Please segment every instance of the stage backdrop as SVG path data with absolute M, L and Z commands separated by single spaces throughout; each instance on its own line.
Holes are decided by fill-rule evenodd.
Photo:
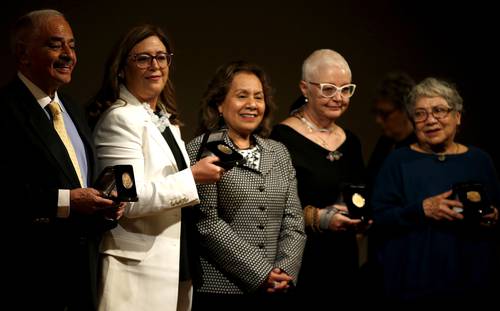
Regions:
M 65 13 L 73 28 L 77 41 L 78 64 L 74 73 L 74 80 L 63 90 L 85 104 L 101 84 L 104 62 L 114 42 L 130 27 L 145 22 L 157 24 L 166 30 L 172 42 L 175 55 L 171 75 L 176 90 L 181 117 L 186 125 L 182 130 L 185 141 L 192 138 L 198 123 L 199 100 L 216 67 L 227 61 L 241 59 L 252 61 L 262 65 L 270 75 L 279 109 L 273 121 L 278 122 L 286 116 L 290 105 L 299 95 L 298 83 L 300 79 L 302 61 L 315 49 L 324 48 L 336 49 L 348 60 L 353 73 L 353 81 L 358 86 L 349 109 L 339 122 L 349 128 L 361 137 L 365 158 L 368 157 L 380 132 L 370 111 L 374 88 L 384 74 L 394 70 L 404 70 L 418 80 L 430 75 L 448 79 L 456 83 L 464 98 L 467 111 L 461 131 L 461 141 L 481 146 L 498 158 L 493 149 L 499 131 L 488 132 L 487 128 L 495 128 L 497 120 L 496 107 L 498 100 L 498 86 L 487 78 L 498 58 L 492 51 L 494 28 L 493 10 L 480 1 L 467 4 L 449 3 L 437 1 L 392 1 L 388 0 L 370 1 L 307 1 L 303 0 L 285 1 L 216 1 L 133 1 L 129 0 L 111 1 L 82 0 L 48 1 L 29 1 L 17 0 L 8 5 L 14 9 L 3 9 L 0 15 L 0 44 L 1 86 L 9 81 L 15 73 L 8 42 L 8 29 L 18 16 L 34 9 L 53 8 Z

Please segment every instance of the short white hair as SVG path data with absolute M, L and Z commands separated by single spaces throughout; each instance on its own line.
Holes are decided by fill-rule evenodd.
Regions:
M 343 56 L 337 52 L 333 50 L 329 49 L 320 49 L 315 51 L 304 60 L 302 67 L 302 79 L 306 81 L 310 81 L 312 76 L 319 71 L 319 68 L 325 66 L 334 66 L 346 70 L 350 78 L 352 78 L 351 70 L 347 62 Z

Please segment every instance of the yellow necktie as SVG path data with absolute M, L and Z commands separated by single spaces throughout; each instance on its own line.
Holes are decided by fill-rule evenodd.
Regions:
M 67 150 L 69 156 L 76 171 L 81 186 L 83 186 L 83 181 L 80 168 L 76 154 L 75 150 L 67 133 L 63 118 L 60 107 L 58 103 L 53 100 L 48 106 L 52 114 L 53 120 L 53 125 L 60 138 L 64 144 Z

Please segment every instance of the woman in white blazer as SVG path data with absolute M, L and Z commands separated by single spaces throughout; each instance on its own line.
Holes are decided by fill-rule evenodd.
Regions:
M 97 158 L 100 169 L 110 165 L 129 164 L 133 165 L 139 201 L 128 204 L 118 227 L 105 235 L 101 244 L 102 262 L 102 278 L 100 282 L 100 310 L 176 310 L 179 301 L 179 310 L 190 310 L 190 281 L 179 283 L 181 243 L 181 208 L 198 204 L 197 183 L 213 183 L 220 179 L 223 170 L 213 163 L 218 157 L 208 157 L 191 167 L 179 130 L 172 85 L 168 79 L 169 67 L 173 55 L 166 37 L 160 28 L 150 25 L 142 25 L 131 29 L 118 44 L 108 60 L 103 85 L 89 109 L 91 120 L 97 120 L 94 131 Z

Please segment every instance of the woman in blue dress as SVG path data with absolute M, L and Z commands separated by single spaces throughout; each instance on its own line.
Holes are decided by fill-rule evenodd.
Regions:
M 463 106 L 462 99 L 455 87 L 447 82 L 433 78 L 427 78 L 414 87 L 410 93 L 406 108 L 414 125 L 417 142 L 393 152 L 385 162 L 378 176 L 373 190 L 372 205 L 374 212 L 374 225 L 383 236 L 383 242 L 378 251 L 378 257 L 383 267 L 385 297 L 387 301 L 405 304 L 484 302 L 488 294 L 493 294 L 498 282 L 498 211 L 500 200 L 500 185 L 490 156 L 478 148 L 461 144 L 454 140 L 461 121 Z M 486 205 L 484 215 L 475 215 L 464 199 L 459 200 L 452 189 L 460 183 L 472 183 L 480 187 L 467 192 L 468 199 L 476 205 L 481 201 Z

